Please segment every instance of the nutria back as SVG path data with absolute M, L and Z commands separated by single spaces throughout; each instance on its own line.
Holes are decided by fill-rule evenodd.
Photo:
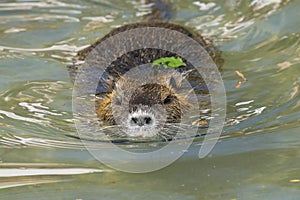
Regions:
M 147 21 L 149 22 L 142 22 L 130 24 L 125 25 L 118 28 L 114 29 L 102 38 L 98 40 L 90 46 L 83 50 L 79 52 L 75 60 L 85 60 L 88 53 L 92 51 L 95 47 L 108 38 L 122 32 L 138 28 L 152 27 L 165 28 L 170 30 L 177 31 L 191 38 L 199 43 L 209 54 L 218 67 L 220 69 L 224 61 L 221 56 L 221 52 L 214 46 L 212 41 L 208 39 L 204 39 L 200 34 L 193 30 L 173 23 L 168 22 L 156 21 L 151 21 L 153 22 Z M 156 59 L 167 56 L 165 51 L 159 50 L 155 52 L 151 51 L 146 52 L 142 54 L 140 53 L 146 50 L 145 49 L 133 54 L 128 57 L 135 58 L 131 56 L 136 56 L 135 64 L 144 64 L 152 62 Z M 168 35 L 165 35 L 166 39 L 168 38 Z M 139 41 L 134 41 L 137 42 Z

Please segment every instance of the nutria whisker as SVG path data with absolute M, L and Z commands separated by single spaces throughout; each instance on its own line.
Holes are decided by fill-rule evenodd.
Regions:
M 108 126 L 101 126 L 99 130 L 101 131 L 112 128 L 117 128 L 122 126 L 120 125 L 112 125 Z
M 158 135 L 159 136 L 165 140 L 165 141 L 169 141 L 168 137 L 169 139 L 168 135 L 169 137 L 169 135 L 165 133 L 161 132 L 159 132 Z
M 170 123 L 166 123 L 168 124 L 164 124 L 168 127 L 170 127 L 177 128 L 182 130 L 186 130 L 186 128 L 181 127 L 183 126 L 188 127 L 191 125 L 185 124 L 181 124 L 173 123 L 175 124 Z

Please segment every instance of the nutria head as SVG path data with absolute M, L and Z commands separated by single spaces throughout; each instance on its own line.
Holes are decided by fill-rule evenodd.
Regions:
M 110 125 L 121 125 L 129 136 L 140 136 L 145 137 L 157 135 L 157 132 L 163 128 L 165 124 L 172 123 L 179 123 L 185 110 L 189 107 L 189 103 L 186 92 L 181 93 L 179 89 L 183 78 L 178 72 L 168 71 L 164 71 L 151 76 L 151 73 L 145 69 L 145 70 L 134 73 L 135 74 L 139 74 L 139 76 L 122 76 L 117 82 L 112 92 L 99 98 L 96 102 L 97 114 L 100 119 Z M 148 77 L 143 77 L 142 72 L 146 73 Z

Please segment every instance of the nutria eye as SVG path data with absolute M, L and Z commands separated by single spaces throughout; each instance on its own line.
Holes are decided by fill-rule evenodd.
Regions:
M 172 97 L 170 95 L 168 96 L 164 99 L 164 104 L 170 104 L 172 101 Z

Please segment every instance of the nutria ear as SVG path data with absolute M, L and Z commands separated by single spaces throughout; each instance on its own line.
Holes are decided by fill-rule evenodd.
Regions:
M 185 71 L 181 73 L 177 72 L 177 73 L 172 74 L 169 80 L 169 86 L 175 89 L 179 89 L 182 85 L 183 80 L 184 80 L 190 75 L 188 74 L 194 70 L 188 70 L 186 71 Z
M 181 73 L 182 78 L 185 79 L 189 76 L 190 73 L 194 71 L 194 69 L 190 69 Z
M 173 76 L 172 76 L 169 81 L 169 85 L 173 88 L 175 89 L 178 88 L 178 83 L 177 85 L 176 81 Z
M 169 86 L 174 89 L 175 89 L 175 90 L 180 88 L 182 84 L 183 78 L 182 76 L 171 76 L 169 80 Z

